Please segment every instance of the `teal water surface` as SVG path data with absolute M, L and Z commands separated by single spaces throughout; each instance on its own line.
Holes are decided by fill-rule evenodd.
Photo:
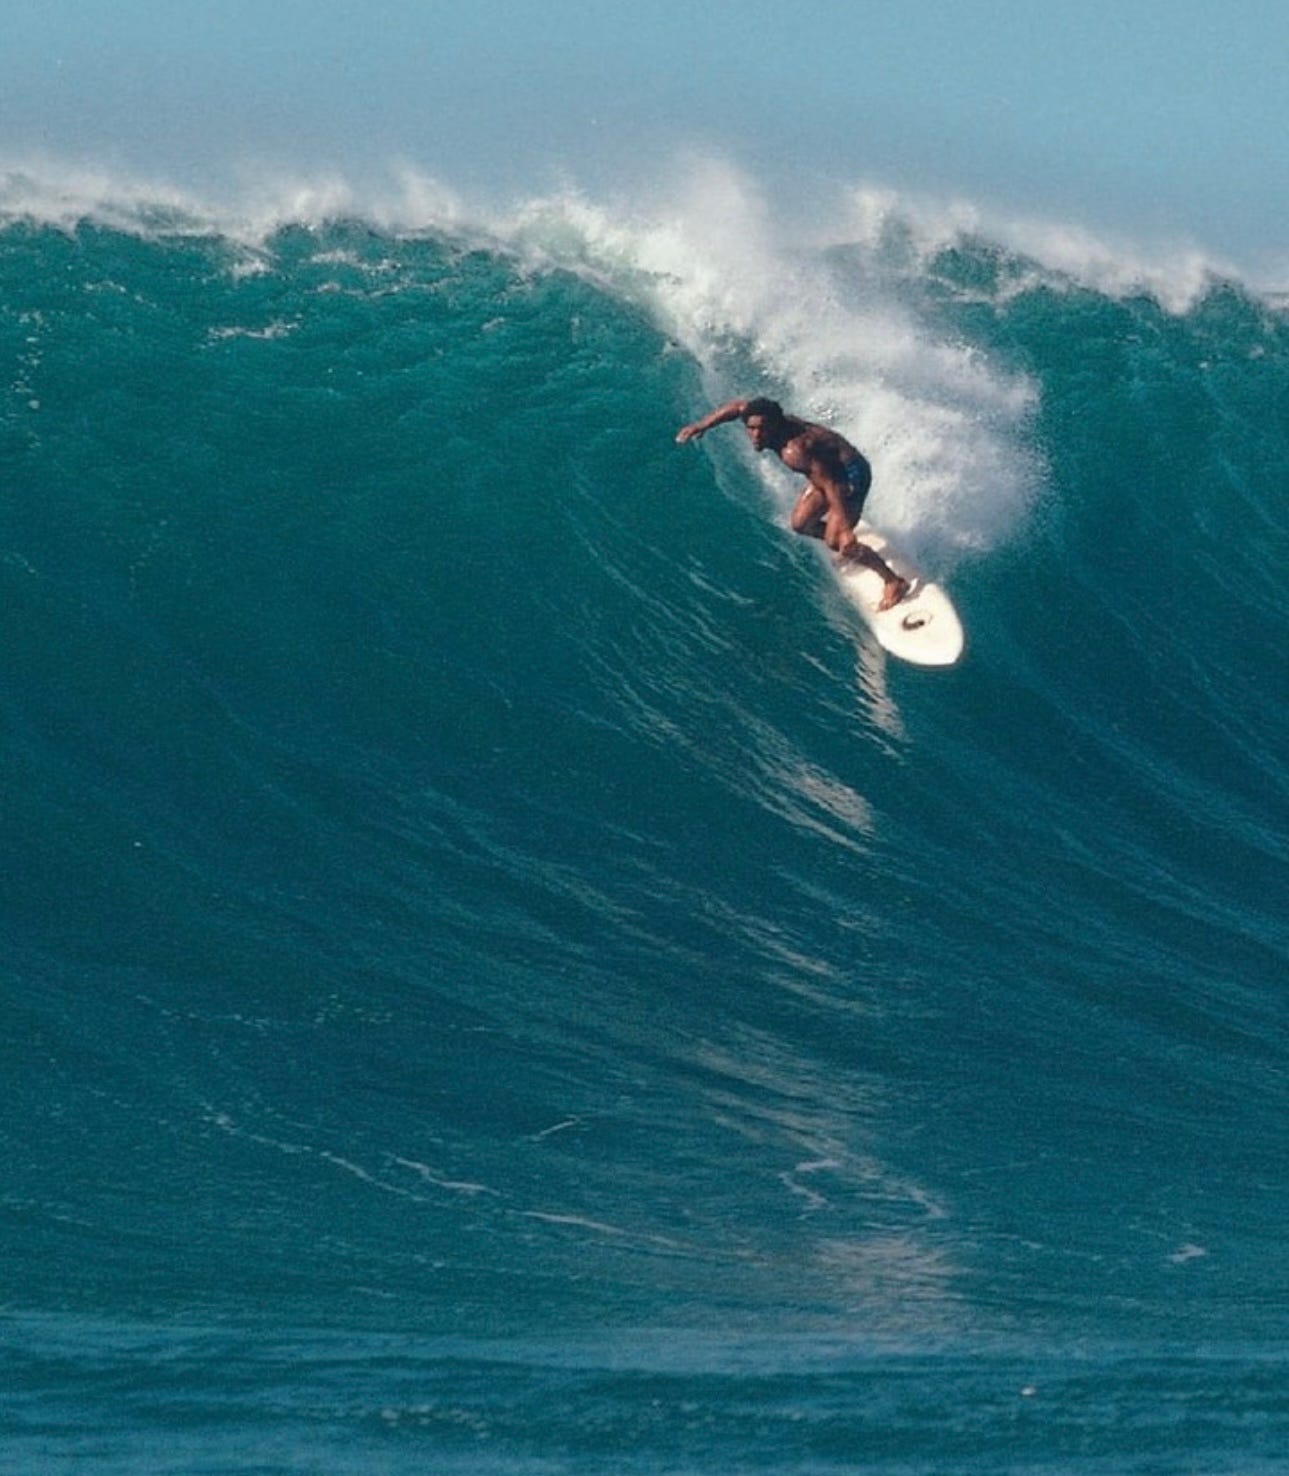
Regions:
M 132 1471 L 1273 1472 L 1286 1447 L 1286 838 L 1289 816 L 1284 497 L 1289 470 L 1289 332 L 1283 313 L 1236 284 L 1214 283 L 1184 308 L 1080 285 L 978 239 L 916 258 L 894 240 L 829 259 L 838 301 L 896 304 L 926 396 L 890 375 L 846 421 L 848 384 L 806 387 L 773 324 L 681 322 L 668 286 L 588 251 L 445 230 L 400 234 L 359 221 L 283 226 L 257 242 L 172 221 L 61 227 L 13 217 L 0 232 L 0 476 L 3 1105 L 4 1439 L 14 1471 Z M 784 531 L 781 496 L 729 430 L 682 449 L 671 438 L 715 397 L 755 388 L 837 418 L 874 456 L 872 505 L 947 581 L 970 633 L 968 659 L 946 674 L 886 664 L 845 610 L 819 557 Z M 970 472 L 916 498 L 902 435 L 921 416 Z M 965 415 L 929 367 L 943 353 L 1025 391 Z

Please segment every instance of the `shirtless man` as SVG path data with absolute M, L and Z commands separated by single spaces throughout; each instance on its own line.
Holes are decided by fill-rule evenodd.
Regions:
M 889 609 L 908 593 L 909 583 L 893 571 L 877 553 L 857 541 L 853 530 L 871 484 L 871 467 L 861 453 L 837 432 L 785 413 L 777 401 L 764 398 L 734 399 L 680 429 L 675 440 L 682 444 L 700 438 L 709 428 L 738 419 L 743 422 L 755 451 L 772 450 L 787 467 L 808 479 L 793 509 L 790 521 L 793 532 L 820 539 L 843 558 L 853 559 L 876 570 L 886 585 L 879 609 Z

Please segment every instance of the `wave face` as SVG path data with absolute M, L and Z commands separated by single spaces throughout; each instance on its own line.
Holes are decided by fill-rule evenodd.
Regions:
M 1271 1471 L 1284 1448 L 1287 764 L 1289 329 L 1282 309 L 1235 281 L 1084 272 L 978 230 L 933 231 L 897 202 L 847 196 L 828 235 L 785 234 L 745 184 L 711 174 L 664 210 L 547 199 L 490 222 L 287 211 L 257 232 L 153 199 L 60 212 L 11 179 L 0 243 L 3 894 L 3 1237 L 12 1448 L 30 1470 L 61 1470 L 92 1444 L 109 1472 L 168 1451 L 172 1469 L 532 1470 Z M 787 483 L 727 430 L 680 449 L 674 429 L 729 393 L 756 391 L 838 425 L 869 452 L 877 475 L 869 511 L 949 582 L 969 632 L 968 660 L 947 674 L 888 665 L 848 614 L 818 553 L 784 532 Z

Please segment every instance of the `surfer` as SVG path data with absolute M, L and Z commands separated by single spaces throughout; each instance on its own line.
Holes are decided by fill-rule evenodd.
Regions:
M 865 457 L 838 432 L 784 412 L 780 404 L 770 398 L 733 399 L 679 430 L 675 439 L 680 445 L 699 438 L 714 426 L 741 419 L 757 454 L 767 449 L 777 454 L 786 467 L 807 477 L 789 522 L 794 533 L 820 539 L 843 559 L 852 559 L 876 570 L 886 585 L 878 610 L 890 609 L 908 593 L 909 582 L 894 572 L 876 552 L 857 540 L 854 530 L 871 484 L 871 469 Z

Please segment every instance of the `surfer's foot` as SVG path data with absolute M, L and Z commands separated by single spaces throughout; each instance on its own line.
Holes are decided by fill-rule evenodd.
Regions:
M 908 593 L 910 589 L 910 582 L 896 574 L 886 581 L 883 597 L 876 607 L 879 612 L 888 610 L 901 601 Z

